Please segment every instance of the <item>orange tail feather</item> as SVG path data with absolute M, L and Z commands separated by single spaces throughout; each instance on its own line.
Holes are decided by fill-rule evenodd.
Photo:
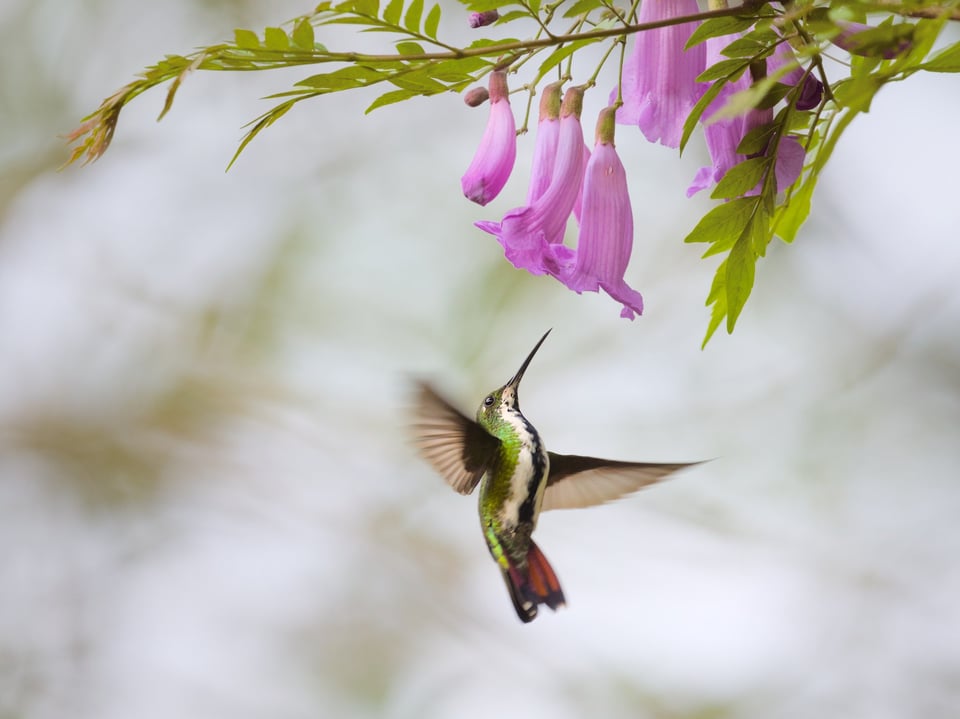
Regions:
M 537 545 L 531 541 L 527 556 L 527 568 L 525 573 L 513 565 L 503 573 L 513 603 L 519 617 L 525 623 L 532 621 L 537 615 L 538 605 L 545 604 L 554 611 L 565 604 L 565 599 L 555 572 Z

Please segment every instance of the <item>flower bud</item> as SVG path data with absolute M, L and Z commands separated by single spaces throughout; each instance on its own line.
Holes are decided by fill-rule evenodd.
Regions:
M 486 87 L 479 86 L 469 89 L 464 95 L 464 103 L 470 107 L 477 107 L 481 105 L 489 99 L 489 92 Z
M 495 9 L 483 12 L 474 12 L 469 14 L 468 21 L 471 28 L 477 28 L 490 25 L 497 21 L 500 18 L 498 10 Z

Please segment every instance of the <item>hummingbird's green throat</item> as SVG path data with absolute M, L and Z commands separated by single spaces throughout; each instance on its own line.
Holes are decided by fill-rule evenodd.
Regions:
M 480 483 L 479 508 L 481 527 L 491 555 L 499 566 L 518 616 L 526 623 L 535 618 L 542 603 L 554 610 L 565 603 L 565 597 L 552 567 L 531 538 L 542 509 L 585 507 L 609 501 L 651 484 L 692 463 L 659 464 L 615 461 L 577 455 L 563 455 L 547 451 L 539 433 L 520 411 L 517 388 L 533 358 L 549 333 L 549 329 L 534 347 L 514 376 L 505 384 L 485 397 L 476 411 L 476 421 L 470 420 L 425 383 L 418 383 L 414 424 L 415 440 L 422 456 L 461 494 L 469 494 Z

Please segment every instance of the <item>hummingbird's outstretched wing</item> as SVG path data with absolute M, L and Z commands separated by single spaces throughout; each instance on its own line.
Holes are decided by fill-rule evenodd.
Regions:
M 659 481 L 676 471 L 700 463 L 644 463 L 616 461 L 576 455 L 564 455 L 550 452 L 550 470 L 541 510 L 583 508 L 611 501 Z
M 414 441 L 422 457 L 433 466 L 456 491 L 462 494 L 471 493 L 487 469 L 498 448 L 500 441 L 485 431 L 479 424 L 465 416 L 434 391 L 430 386 L 423 382 L 417 382 L 413 423 Z

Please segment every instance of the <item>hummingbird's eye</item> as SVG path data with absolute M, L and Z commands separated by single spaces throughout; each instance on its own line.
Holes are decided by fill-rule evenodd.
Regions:
M 483 404 L 487 407 L 491 407 L 494 403 L 494 398 L 491 394 L 485 398 Z

